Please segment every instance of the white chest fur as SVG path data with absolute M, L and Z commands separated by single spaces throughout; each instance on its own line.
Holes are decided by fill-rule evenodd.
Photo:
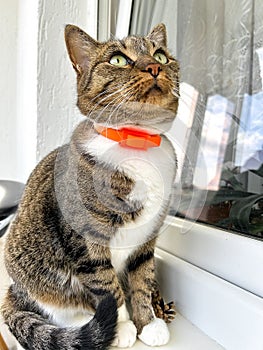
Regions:
M 135 250 L 137 246 L 143 244 L 157 227 L 164 209 L 168 203 L 170 195 L 176 167 L 174 152 L 170 143 L 167 139 L 163 139 L 160 147 L 156 148 L 152 148 L 147 151 L 143 151 L 134 149 L 129 149 L 121 147 L 115 142 L 98 135 L 88 142 L 86 149 L 95 156 L 98 160 L 110 165 L 115 169 L 124 173 L 133 180 L 135 185 L 128 197 L 128 201 L 138 201 L 142 203 L 143 209 L 140 215 L 133 221 L 126 224 L 117 231 L 110 243 L 112 255 L 112 264 L 119 273 L 124 266 L 126 259 Z

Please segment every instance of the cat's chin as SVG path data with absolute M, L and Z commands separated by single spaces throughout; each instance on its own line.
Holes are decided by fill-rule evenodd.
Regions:
M 94 111 L 87 116 L 94 122 L 94 125 L 98 125 L 110 127 L 117 129 L 120 129 L 124 127 L 127 127 L 148 132 L 150 134 L 161 134 L 169 130 L 176 115 L 176 110 L 172 110 L 161 107 L 157 105 L 135 102 L 129 102 L 118 107 L 115 111 L 111 109 L 109 110 L 105 109 L 101 111 Z

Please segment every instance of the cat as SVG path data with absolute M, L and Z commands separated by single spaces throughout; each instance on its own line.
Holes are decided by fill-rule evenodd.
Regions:
M 77 76 L 77 106 L 86 119 L 79 124 L 73 133 L 70 141 L 52 152 L 43 159 L 29 177 L 18 211 L 7 236 L 5 250 L 5 264 L 12 281 L 2 307 L 2 314 L 7 325 L 24 349 L 48 350 L 63 349 L 107 349 L 111 346 L 122 347 L 132 347 L 137 338 L 149 346 L 165 345 L 169 340 L 169 333 L 166 323 L 155 315 L 152 304 L 152 295 L 157 289 L 154 261 L 154 251 L 157 237 L 167 212 L 176 171 L 176 155 L 170 142 L 164 134 L 170 127 L 176 115 L 179 97 L 179 63 L 168 51 L 165 24 L 159 24 L 146 36 L 129 36 L 122 40 L 112 39 L 106 42 L 98 42 L 73 24 L 65 27 L 65 40 L 70 59 Z

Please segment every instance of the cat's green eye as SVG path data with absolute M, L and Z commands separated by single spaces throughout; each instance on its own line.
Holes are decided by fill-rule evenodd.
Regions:
M 162 64 L 166 64 L 168 61 L 168 59 L 164 53 L 160 52 L 156 52 L 153 56 L 158 62 Z
M 127 59 L 123 56 L 119 54 L 117 55 L 112 56 L 110 60 L 110 64 L 111 64 L 118 67 L 123 67 L 127 65 L 128 63 Z

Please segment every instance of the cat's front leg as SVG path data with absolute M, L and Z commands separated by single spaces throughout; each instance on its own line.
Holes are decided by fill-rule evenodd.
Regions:
M 117 347 L 124 348 L 132 347 L 134 344 L 136 340 L 137 336 L 137 331 L 136 327 L 133 322 L 133 321 L 130 320 L 129 314 L 125 303 L 120 307 L 118 309 L 118 317 L 117 332 L 115 340 L 112 345 Z
M 133 258 L 128 265 L 129 279 L 129 283 L 131 291 L 131 303 L 133 314 L 133 320 L 136 326 L 138 333 L 138 338 L 147 345 L 152 346 L 159 346 L 167 344 L 170 338 L 168 327 L 163 319 L 156 318 L 152 306 L 152 292 L 155 288 L 154 252 L 153 243 L 152 246 L 148 243 Z
M 144 326 L 141 333 L 138 335 L 139 339 L 147 345 L 150 346 L 159 346 L 164 345 L 168 343 L 170 338 L 170 334 L 167 326 L 164 320 L 163 320 L 159 318 L 154 318 L 149 324 Z

